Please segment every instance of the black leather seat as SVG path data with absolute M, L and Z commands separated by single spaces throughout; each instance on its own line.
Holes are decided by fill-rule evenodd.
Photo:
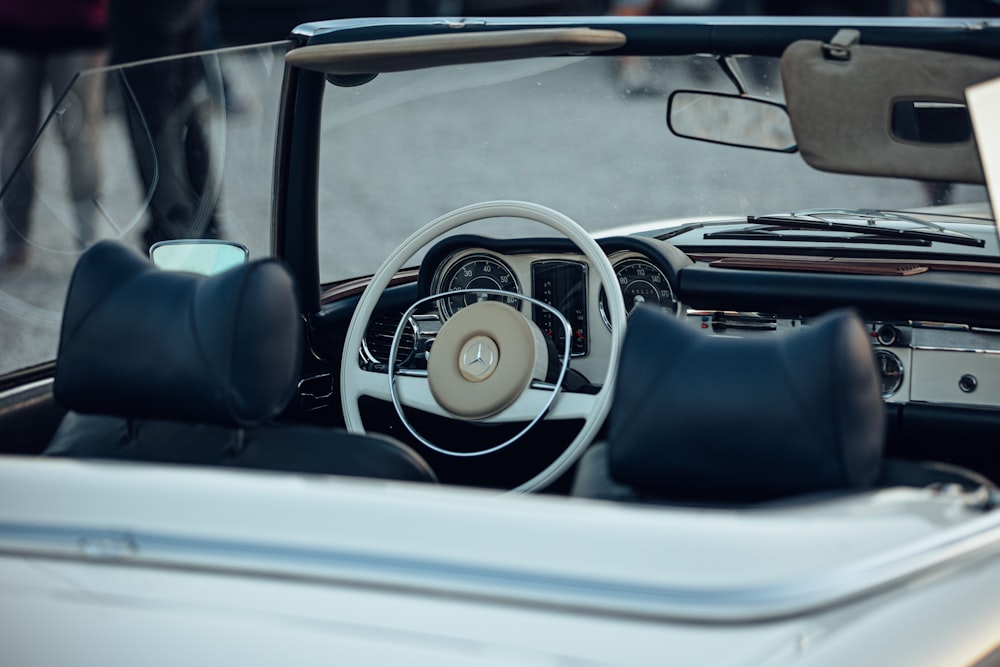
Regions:
M 786 335 L 737 338 L 712 337 L 657 309 L 639 307 L 629 320 L 606 441 L 593 446 L 580 461 L 573 495 L 619 500 L 681 504 L 737 506 L 805 498 L 882 486 L 958 483 L 965 487 L 992 486 L 987 479 L 960 467 L 884 460 L 885 411 L 871 343 L 857 314 L 847 310 L 832 312 Z
M 70 283 L 62 325 L 54 386 L 56 402 L 69 410 L 45 455 L 291 471 L 431 482 L 435 474 L 415 452 L 388 437 L 359 435 L 317 426 L 275 421 L 296 394 L 303 338 L 293 278 L 278 260 L 259 260 L 211 277 L 162 271 L 124 245 L 102 241 L 81 256 Z

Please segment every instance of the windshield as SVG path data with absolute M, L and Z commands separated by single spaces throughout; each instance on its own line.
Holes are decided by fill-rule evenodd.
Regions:
M 356 88 L 328 84 L 324 104 L 320 189 L 321 278 L 327 282 L 369 273 L 413 230 L 450 210 L 469 203 L 499 199 L 529 200 L 563 211 L 590 231 L 703 216 L 741 217 L 820 209 L 874 209 L 907 210 L 935 203 L 986 201 L 985 188 L 822 173 L 807 166 L 799 155 L 748 149 L 680 138 L 667 129 L 667 100 L 673 90 L 688 89 L 736 93 L 733 83 L 712 56 L 648 58 L 574 57 L 522 60 L 383 74 Z M 784 102 L 777 58 L 739 57 L 728 61 L 751 95 L 776 102 Z M 705 119 L 705 123 L 752 124 L 753 116 Z M 982 221 L 979 226 L 996 236 Z
M 734 220 L 804 211 L 912 210 L 943 202 L 964 215 L 963 203 L 986 201 L 984 187 L 838 175 L 813 170 L 796 154 L 761 151 L 682 138 L 670 132 L 666 118 L 669 95 L 678 88 L 734 94 L 735 85 L 713 56 L 641 57 L 581 57 L 539 58 L 382 74 L 359 86 L 327 84 L 323 112 L 319 205 L 320 277 L 326 283 L 369 274 L 416 228 L 453 209 L 473 202 L 506 199 L 533 201 L 566 213 L 592 232 L 642 225 L 665 237 L 672 227 L 704 216 Z M 0 374 L 55 358 L 64 293 L 76 258 L 85 247 L 102 238 L 120 239 L 145 253 L 152 242 L 168 238 L 221 237 L 247 245 L 251 259 L 270 254 L 274 151 L 286 42 L 87 71 L 57 101 L 42 124 L 32 150 L 0 192 L 5 219 L 5 248 L 26 248 L 24 264 L 0 269 Z M 726 60 L 750 95 L 777 103 L 784 102 L 777 58 L 733 57 Z M 93 128 L 96 189 L 80 194 L 72 178 L 72 153 Z M 962 233 L 992 232 L 984 220 L 965 220 Z M 955 246 L 953 253 L 997 253 L 995 240 L 982 248 Z M 727 116 L 710 122 L 748 126 L 753 119 Z M 95 86 L 103 103 L 93 112 L 85 103 Z M 890 251 L 884 242 L 872 248 Z
M 56 104 L 43 122 L 33 148 L 0 192 L 4 215 L 4 252 L 18 251 L 24 259 L 0 269 L 0 374 L 55 358 L 65 290 L 77 257 L 86 247 L 101 239 L 118 239 L 145 253 L 153 242 L 170 238 L 222 237 L 247 245 L 253 258 L 269 254 L 274 141 L 286 42 L 89 71 L 78 76 L 68 91 L 57 91 Z M 89 187 L 81 189 L 79 173 L 89 174 Z

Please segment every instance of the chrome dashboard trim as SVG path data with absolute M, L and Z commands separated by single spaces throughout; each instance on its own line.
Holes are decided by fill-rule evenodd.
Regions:
M 54 383 L 54 378 L 44 378 L 27 384 L 14 387 L 0 393 L 0 402 L 1 402 L 20 395 L 34 392 L 41 389 L 43 390 L 47 386 L 51 387 Z
M 942 351 L 960 353 L 968 353 L 994 355 L 1000 355 L 1000 349 L 963 348 L 959 347 L 933 346 L 925 345 L 911 345 L 910 348 L 916 351 Z
M 890 352 L 897 357 L 903 377 L 894 391 L 881 395 L 886 404 L 917 404 L 1000 410 L 1000 332 L 980 329 L 957 323 L 867 319 L 864 324 L 874 350 Z M 796 316 L 775 316 L 771 314 L 715 309 L 688 309 L 686 318 L 692 326 L 699 327 L 706 335 L 742 337 L 778 335 L 809 324 L 810 317 Z M 967 373 L 977 377 L 976 391 L 960 391 L 959 379 Z M 730 329 L 716 325 L 734 318 L 744 320 L 750 325 L 742 329 L 737 325 Z M 888 345 L 878 337 L 884 326 L 893 329 L 893 339 Z M 768 321 L 777 323 L 773 331 L 763 331 L 763 324 Z

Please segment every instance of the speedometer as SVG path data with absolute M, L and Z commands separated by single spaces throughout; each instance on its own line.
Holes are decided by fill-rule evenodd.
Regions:
M 470 293 L 449 297 L 440 301 L 443 317 L 449 317 L 465 306 L 480 301 L 491 300 L 503 302 L 515 308 L 519 307 L 520 301 L 515 295 L 520 294 L 520 288 L 513 272 L 509 267 L 498 259 L 488 255 L 481 254 L 467 256 L 448 270 L 441 283 L 441 290 L 447 292 L 464 289 L 473 290 L 479 289 L 511 292 L 511 297 L 484 294 Z
M 624 260 L 614 265 L 617 280 L 624 299 L 626 314 L 630 314 L 637 306 L 643 303 L 658 305 L 661 310 L 673 313 L 677 312 L 677 302 L 674 296 L 669 282 L 663 272 L 648 260 L 637 258 Z M 606 325 L 611 329 L 605 292 L 602 287 L 599 299 L 600 313 Z

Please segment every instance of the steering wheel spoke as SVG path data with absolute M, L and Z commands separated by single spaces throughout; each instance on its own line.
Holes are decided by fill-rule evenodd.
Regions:
M 548 420 L 585 420 L 590 416 L 595 408 L 596 402 L 594 395 L 579 393 L 573 393 L 561 391 L 545 413 L 544 418 Z M 529 388 L 511 407 L 501 415 L 497 415 L 497 421 L 525 421 L 533 411 L 537 412 L 537 405 L 545 399 L 536 395 L 541 393 L 550 394 L 554 389 Z
M 397 374 L 395 378 L 397 394 L 402 405 L 431 414 L 448 418 L 455 418 L 434 400 L 427 383 L 426 374 Z M 539 412 L 539 405 L 543 405 L 555 389 L 546 383 L 534 382 L 517 400 L 502 412 L 478 421 L 491 424 L 532 421 Z M 594 411 L 596 401 L 594 395 L 585 393 L 560 392 L 544 415 L 544 419 L 561 420 L 584 420 Z M 385 373 L 363 371 L 357 377 L 357 394 L 391 402 L 392 398 Z

